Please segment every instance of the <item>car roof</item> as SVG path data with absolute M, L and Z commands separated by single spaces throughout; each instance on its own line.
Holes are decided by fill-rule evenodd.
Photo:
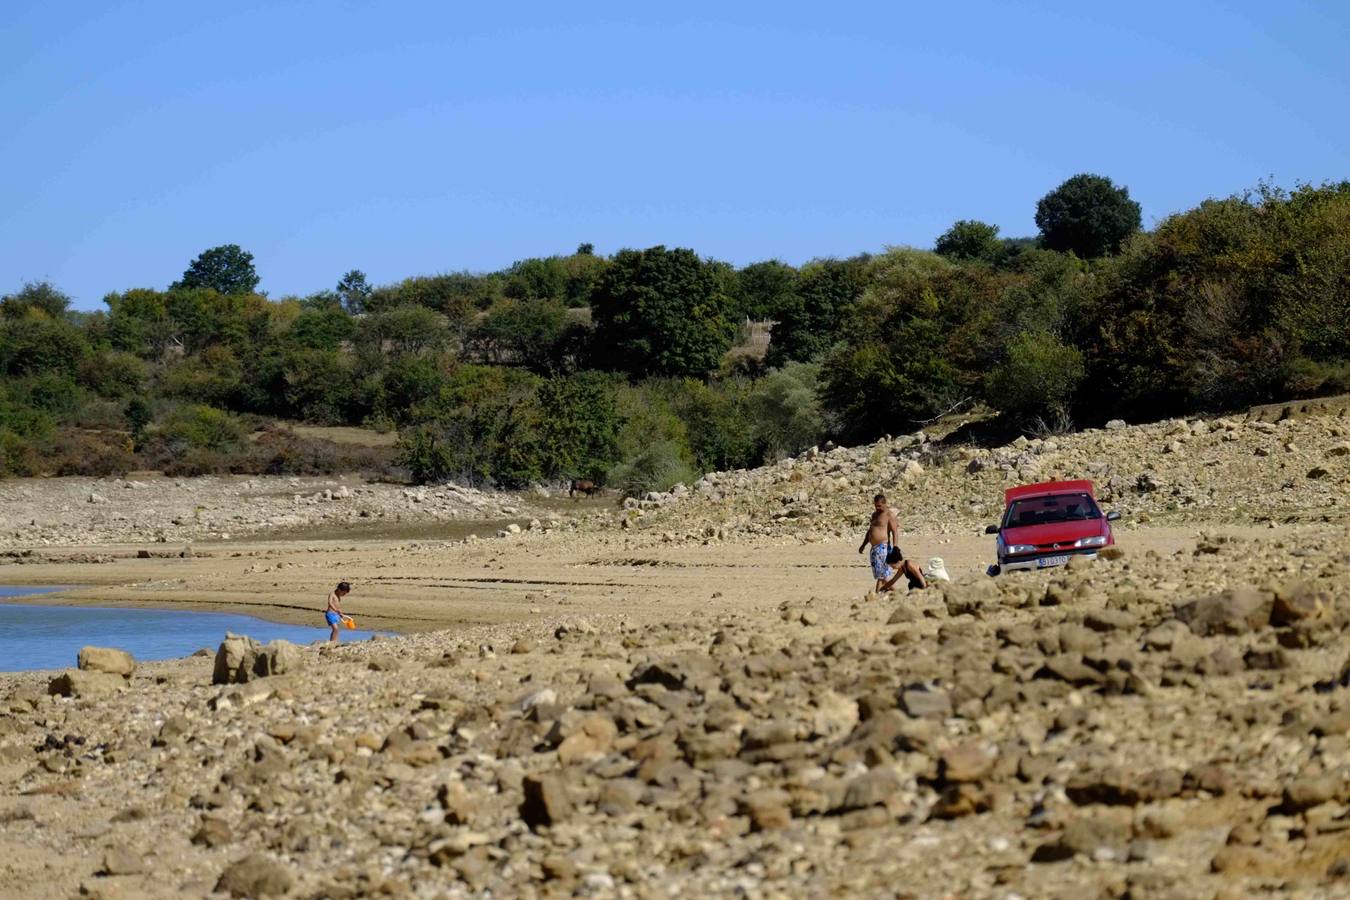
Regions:
M 1085 493 L 1095 498 L 1094 485 L 1091 480 L 1071 480 L 1050 482 L 1019 486 L 1005 490 L 1005 506 L 1010 505 L 1015 500 L 1059 494 L 1080 493 Z

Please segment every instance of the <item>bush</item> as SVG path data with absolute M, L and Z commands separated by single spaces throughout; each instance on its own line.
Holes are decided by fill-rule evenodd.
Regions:
M 973 261 L 994 262 L 1001 256 L 1003 247 L 998 237 L 998 227 L 974 220 L 960 220 L 955 223 L 942 235 L 936 240 L 934 249 L 937 254 L 957 261 Z
M 82 360 L 78 367 L 77 378 L 80 384 L 104 399 L 124 399 L 141 391 L 149 376 L 149 366 L 140 358 L 124 351 L 112 350 L 101 350 Z
M 0 475 L 7 477 L 32 477 L 43 473 L 43 457 L 32 438 L 0 427 Z
M 987 390 L 988 401 L 996 408 L 1008 413 L 1026 426 L 1038 420 L 1051 423 L 1067 421 L 1073 398 L 1085 374 L 1083 355 L 1075 348 L 1064 344 L 1050 334 L 1025 332 L 1013 339 L 1008 348 L 1008 359 L 990 373 Z
M 584 372 L 573 376 L 552 378 L 540 385 L 537 394 L 540 423 L 539 446 L 544 449 L 541 467 L 544 477 L 556 480 L 584 478 L 600 483 L 618 459 L 618 436 L 622 422 L 615 399 L 617 384 L 613 377 L 593 372 Z
M 233 406 L 240 397 L 243 379 L 243 369 L 233 350 L 223 345 L 213 345 L 196 354 L 187 356 L 163 370 L 158 381 L 165 396 L 187 402 L 220 407 Z
M 80 476 L 93 477 L 122 476 L 136 468 L 131 442 L 127 435 L 115 432 L 95 432 L 79 430 L 62 432 L 57 437 L 49 451 L 49 472 L 59 476 Z
M 31 314 L 19 319 L 0 319 L 0 374 L 12 377 L 22 377 L 30 375 L 74 374 L 88 349 L 83 333 L 69 322 L 49 318 L 42 314 Z
M 611 473 L 610 482 L 626 496 L 640 497 L 649 492 L 664 492 L 679 483 L 689 484 L 697 478 L 696 473 L 683 457 L 680 449 L 674 442 L 667 440 L 658 440 L 643 448 L 637 455 L 621 464 Z
M 197 449 L 224 453 L 239 448 L 246 438 L 247 430 L 237 418 L 224 411 L 203 405 L 187 405 L 179 408 L 171 413 L 160 427 L 156 435 L 157 440 L 171 453 Z
M 804 363 L 790 363 L 782 369 L 773 371 L 753 386 L 750 398 L 751 421 L 755 424 L 765 455 L 772 460 L 797 453 L 819 442 L 825 431 L 825 420 L 819 399 L 820 365 Z
M 449 343 L 451 335 L 450 325 L 445 316 L 423 305 L 404 304 L 368 315 L 361 321 L 355 332 L 357 340 L 376 353 L 420 353 L 438 351 Z
M 356 471 L 379 475 L 390 474 L 393 463 L 393 452 L 388 448 L 339 444 L 326 440 L 298 435 L 292 429 L 273 425 L 266 427 L 257 434 L 248 458 L 251 462 L 249 473 L 294 476 L 328 475 Z
M 461 462 L 460 456 L 453 451 L 441 429 L 426 425 L 399 432 L 395 450 L 395 464 L 408 470 L 410 478 L 417 484 L 441 483 L 465 474 L 457 468 Z
M 480 360 L 487 363 L 521 365 L 541 374 L 561 368 L 563 354 L 561 345 L 568 326 L 568 310 L 557 300 L 524 300 L 506 299 L 495 304 L 472 331 L 470 342 Z
M 322 425 L 335 425 L 358 420 L 360 416 L 357 380 L 350 356 L 333 351 L 314 349 L 289 351 L 284 357 L 282 372 L 282 390 L 285 401 L 285 408 L 290 414 L 307 422 Z

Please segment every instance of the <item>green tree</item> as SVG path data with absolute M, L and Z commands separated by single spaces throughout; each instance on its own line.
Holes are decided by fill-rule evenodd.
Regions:
M 797 289 L 777 313 L 766 361 L 770 367 L 780 367 L 790 361 L 809 361 L 818 357 L 837 341 L 840 326 L 849 309 L 858 301 L 867 283 L 866 269 L 869 257 L 861 256 L 845 260 L 830 259 L 814 260 L 800 269 Z
M 1038 202 L 1035 218 L 1044 246 L 1052 250 L 1074 253 L 1084 260 L 1116 253 L 1128 237 L 1139 230 L 1141 225 L 1141 211 L 1138 203 L 1130 199 L 1127 187 L 1118 187 L 1107 177 L 1090 174 L 1079 174 L 1068 179 Z
M 350 314 L 356 315 L 364 312 L 368 301 L 372 293 L 372 288 L 368 283 L 365 273 L 357 269 L 353 269 L 344 274 L 336 287 L 336 292 L 343 308 Z
M 139 450 L 144 444 L 148 427 L 153 420 L 153 412 L 148 402 L 143 397 L 134 397 L 129 400 L 124 409 L 124 417 L 127 423 L 133 442 L 134 447 Z
M 701 260 L 692 250 L 659 246 L 640 251 L 620 250 L 596 286 L 592 300 L 592 313 L 596 328 L 596 343 L 604 352 L 596 358 L 609 368 L 640 376 L 655 374 L 701 376 L 716 368 L 731 343 L 735 327 L 725 318 L 729 302 L 714 266 Z
M 89 349 L 83 332 L 68 321 L 49 318 L 43 312 L 14 319 L 0 319 L 0 373 L 14 377 L 59 372 L 73 374 Z
M 998 259 L 1002 251 L 1002 245 L 998 237 L 998 227 L 974 220 L 958 220 L 935 241 L 935 253 L 950 259 L 960 261 L 976 261 L 993 262 Z
M 71 298 L 46 281 L 25 283 L 18 292 L 0 297 L 0 318 L 15 319 L 35 313 L 54 319 L 59 319 L 65 316 L 71 303 Z
M 228 346 L 212 345 L 197 353 L 188 355 L 165 368 L 159 377 L 159 386 L 165 396 L 215 407 L 231 407 L 238 401 L 243 381 L 243 369 L 238 357 Z
M 519 300 L 559 299 L 564 296 L 567 278 L 566 266 L 559 256 L 540 258 L 530 258 L 516 262 L 507 270 L 503 290 L 506 297 Z
M 683 422 L 687 444 L 697 467 L 702 471 L 746 468 L 761 462 L 761 455 L 757 433 L 749 405 L 749 381 L 742 379 L 730 379 L 707 384 L 695 379 L 685 379 L 668 384 L 671 407 Z
M 320 309 L 304 309 L 285 333 L 285 342 L 293 346 L 327 350 L 335 350 L 341 347 L 344 342 L 351 339 L 355 330 L 355 320 L 340 308 L 328 307 Z
M 564 480 L 579 477 L 601 482 L 618 460 L 618 436 L 622 423 L 615 400 L 616 387 L 614 377 L 595 372 L 582 372 L 574 375 L 551 378 L 540 385 L 537 396 L 540 413 L 540 446 L 546 449 L 542 465 L 543 477 Z
M 209 249 L 200 254 L 188 267 L 179 281 L 170 286 L 170 290 L 183 289 L 208 288 L 222 295 L 252 294 L 260 281 L 254 267 L 252 254 L 235 244 L 228 244 Z
M 376 352 L 409 353 L 427 352 L 442 349 L 449 341 L 451 336 L 446 317 L 422 305 L 406 304 L 371 314 L 362 319 L 355 332 L 357 340 Z
M 456 332 L 462 332 L 477 311 L 485 309 L 502 296 L 502 277 L 498 275 L 481 276 L 466 272 L 457 272 L 432 276 L 417 276 L 405 279 L 397 284 L 374 289 L 366 301 L 366 311 L 370 313 L 382 312 L 398 306 L 416 305 L 441 313 Z
M 473 330 L 470 342 L 485 362 L 521 365 L 541 373 L 553 371 L 561 366 L 561 342 L 568 325 L 568 311 L 558 300 L 538 300 L 528 301 L 505 299 L 493 305 Z
M 794 268 L 778 260 L 768 260 L 749 264 L 738 271 L 735 286 L 735 314 L 737 319 L 746 318 L 759 321 L 775 319 L 792 301 L 797 291 L 798 273 Z

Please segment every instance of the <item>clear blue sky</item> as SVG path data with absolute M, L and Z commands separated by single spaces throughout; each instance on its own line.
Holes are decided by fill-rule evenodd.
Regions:
M 997 224 L 1007 236 L 1032 234 L 1035 200 L 1080 170 L 1110 175 L 1142 203 L 1146 225 L 1207 198 L 1237 192 L 1270 175 L 1280 184 L 1350 178 L 1350 3 L 1199 2 L 701 3 L 233 2 L 7 2 L 0 9 L 0 293 L 48 278 L 92 309 L 109 290 L 168 284 L 204 248 L 233 241 L 254 252 L 263 287 L 274 297 L 331 287 L 347 268 L 362 268 L 376 282 L 455 269 L 488 270 L 592 241 L 600 252 L 664 242 L 740 264 L 772 256 L 793 262 L 902 244 L 926 246 L 956 218 L 978 218 Z

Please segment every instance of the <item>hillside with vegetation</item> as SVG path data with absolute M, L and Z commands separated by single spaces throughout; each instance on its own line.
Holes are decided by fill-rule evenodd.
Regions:
M 76 312 L 57 285 L 28 283 L 0 301 L 0 475 L 113 475 L 146 468 L 183 475 L 217 472 L 296 474 L 363 471 L 425 482 L 455 480 L 510 488 L 582 477 L 635 493 L 692 481 L 704 472 L 752 467 L 825 441 L 859 443 L 908 431 L 952 409 L 982 404 L 996 413 L 995 433 L 1051 434 L 1115 419 L 1150 421 L 1350 390 L 1350 182 L 1281 190 L 1268 185 L 1176 214 L 1143 231 L 1138 204 L 1107 178 L 1080 174 L 1039 201 L 1036 238 L 1001 239 L 996 227 L 968 219 L 954 224 L 929 251 L 907 248 L 792 266 L 773 259 L 737 268 L 684 249 L 622 250 L 606 258 L 584 244 L 570 255 L 527 259 L 491 274 L 455 272 L 372 286 L 358 269 L 309 297 L 268 297 L 249 253 L 232 244 L 204 251 L 167 289 L 131 288 L 109 292 L 99 313 Z M 310 426 L 344 426 L 397 435 L 396 441 L 330 441 Z

